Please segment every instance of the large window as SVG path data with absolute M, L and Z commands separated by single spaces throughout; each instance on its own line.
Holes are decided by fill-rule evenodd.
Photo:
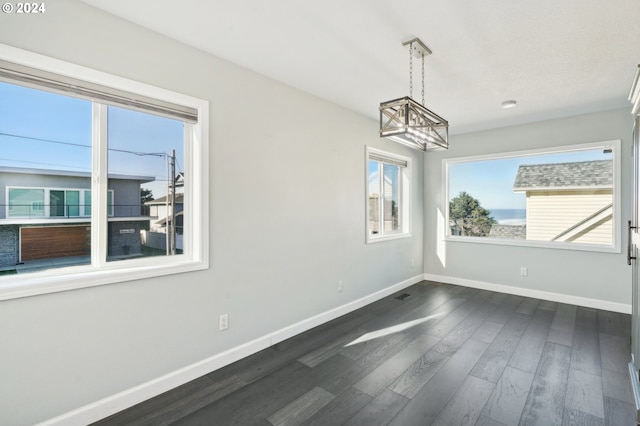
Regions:
M 444 160 L 447 177 L 447 237 L 452 240 L 606 251 L 619 251 L 620 217 L 620 177 L 619 140 L 543 150 L 507 153 L 501 155 L 450 159 Z
M 0 46 L 0 231 L 4 237 L 11 237 L 17 244 L 0 244 L 0 299 L 187 271 L 207 267 L 207 198 L 207 102 L 5 46 Z M 148 214 L 153 204 L 155 216 Z M 44 62 L 48 71 L 38 68 Z
M 409 236 L 409 159 L 389 153 L 367 148 L 367 241 L 371 242 Z

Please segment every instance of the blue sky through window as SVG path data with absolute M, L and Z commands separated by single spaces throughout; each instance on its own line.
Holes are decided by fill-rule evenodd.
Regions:
M 89 101 L 0 82 L 0 166 L 91 172 L 91 141 L 92 137 L 91 122 L 92 107 Z M 183 122 L 140 112 L 109 106 L 109 173 L 154 176 L 157 182 L 142 185 L 151 189 L 156 198 L 166 193 L 166 161 L 164 156 L 140 155 L 147 153 L 168 153 L 175 148 L 177 160 L 176 172 L 183 171 L 184 160 L 183 151 Z
M 464 191 L 480 201 L 481 205 L 489 210 L 502 209 L 525 209 L 526 198 L 524 193 L 513 193 L 513 185 L 520 165 L 546 164 L 557 163 L 613 159 L 613 154 L 603 152 L 603 148 L 538 155 L 532 155 L 488 160 L 453 163 L 449 163 L 449 200 Z

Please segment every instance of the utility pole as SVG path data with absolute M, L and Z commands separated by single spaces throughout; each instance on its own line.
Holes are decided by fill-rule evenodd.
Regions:
M 171 255 L 176 255 L 176 225 L 175 221 L 176 217 L 176 177 L 175 166 L 176 164 L 175 149 L 171 149 L 171 180 L 172 184 L 171 189 Z
M 170 185 L 171 181 L 170 177 L 169 158 L 168 154 L 164 154 L 165 158 L 167 178 L 166 185 L 165 208 L 165 216 L 166 214 L 165 225 L 166 228 L 165 233 L 165 247 L 166 255 L 169 256 L 170 254 L 170 229 L 168 221 L 169 217 L 169 205 Z

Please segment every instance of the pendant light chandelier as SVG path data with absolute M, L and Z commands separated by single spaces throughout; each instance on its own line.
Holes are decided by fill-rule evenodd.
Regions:
M 403 46 L 409 46 L 409 96 L 404 97 L 381 103 L 379 108 L 380 112 L 380 136 L 423 151 L 448 148 L 448 122 L 444 119 L 431 111 L 424 106 L 424 57 L 433 53 L 418 37 L 404 43 Z M 419 103 L 413 99 L 413 60 L 414 56 L 422 60 L 422 102 Z

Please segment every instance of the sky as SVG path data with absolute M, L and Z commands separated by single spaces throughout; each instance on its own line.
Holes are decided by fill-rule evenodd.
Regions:
M 614 154 L 608 153 L 603 153 L 603 148 L 541 155 L 532 155 L 490 160 L 449 163 L 449 200 L 464 191 L 480 201 L 481 206 L 489 210 L 502 209 L 525 209 L 526 199 L 524 193 L 513 193 L 513 187 L 519 166 L 523 164 L 543 164 L 612 159 Z
M 91 172 L 91 102 L 84 100 L 0 82 L 0 166 L 5 166 Z M 176 172 L 183 171 L 183 122 L 117 107 L 108 107 L 108 146 L 109 150 L 108 167 L 110 173 L 150 176 L 155 177 L 156 182 L 142 184 L 146 188 L 152 189 L 154 197 L 158 198 L 166 193 L 167 172 L 165 155 L 175 148 L 177 160 Z

